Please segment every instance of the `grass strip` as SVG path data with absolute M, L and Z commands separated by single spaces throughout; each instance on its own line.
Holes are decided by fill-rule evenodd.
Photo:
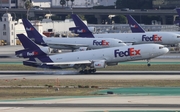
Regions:
M 75 79 L 77 80 L 69 79 L 58 79 L 58 81 L 54 79 L 12 79 L 10 80 L 0 79 L 0 99 L 11 99 L 30 98 L 42 97 L 59 96 L 79 96 L 94 95 L 91 93 L 94 93 L 99 90 L 115 87 L 180 87 L 180 80 L 98 80 L 93 80 Z M 93 86 L 99 87 L 97 88 L 89 88 Z M 57 86 L 59 89 L 59 91 L 56 91 Z M 82 88 L 77 88 L 81 86 Z

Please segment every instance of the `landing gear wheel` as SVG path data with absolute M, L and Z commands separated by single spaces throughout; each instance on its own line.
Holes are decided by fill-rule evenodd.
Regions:
M 92 73 L 95 73 L 96 71 L 96 69 L 92 69 Z
M 93 72 L 90 68 L 88 71 L 88 73 L 92 73 Z
M 82 74 L 84 73 L 84 70 L 80 70 L 79 73 Z
M 82 74 L 86 74 L 95 73 L 96 71 L 96 69 L 91 69 L 87 70 L 80 70 L 79 73 Z
M 151 65 L 149 61 L 151 60 L 147 59 L 147 66 L 150 67 Z
M 87 70 L 84 70 L 84 74 L 87 74 Z

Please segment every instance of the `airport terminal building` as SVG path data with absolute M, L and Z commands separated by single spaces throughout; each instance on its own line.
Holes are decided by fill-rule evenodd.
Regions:
M 17 40 L 16 34 L 24 33 L 26 36 L 26 33 L 21 19 L 17 21 L 13 20 L 13 19 L 10 13 L 4 13 L 2 17 L 2 21 L 0 21 L 0 27 L 2 32 L 0 32 L 0 41 L 2 41 L 6 43 L 8 45 L 17 45 L 17 43 L 16 43 L 18 39 Z M 73 21 L 72 20 L 58 21 L 53 21 L 50 19 L 44 19 L 41 21 L 35 21 L 37 20 L 31 21 L 31 22 L 37 30 L 41 33 L 50 31 L 51 32 L 55 32 L 57 34 L 66 34 L 71 31 L 69 31 L 69 27 L 73 27 L 75 26 Z M 85 24 L 88 24 L 86 23 L 88 22 L 84 21 Z

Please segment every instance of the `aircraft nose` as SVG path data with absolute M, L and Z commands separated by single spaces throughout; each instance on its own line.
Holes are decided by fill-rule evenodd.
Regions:
M 163 50 L 165 54 L 169 52 L 169 49 L 168 48 L 164 48 Z
M 123 43 L 123 46 L 127 46 L 127 44 Z

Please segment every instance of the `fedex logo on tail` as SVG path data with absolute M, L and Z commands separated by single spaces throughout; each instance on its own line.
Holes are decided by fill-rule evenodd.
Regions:
M 138 26 L 136 25 L 130 25 L 131 28 L 138 28 Z
M 77 33 L 85 33 L 86 31 L 87 30 L 81 29 L 82 30 L 77 29 Z
M 27 56 L 31 56 L 38 55 L 38 52 L 34 51 L 35 52 L 27 52 Z
M 93 45 L 100 46 L 108 46 L 109 44 L 110 43 L 105 40 L 100 41 L 100 42 L 96 40 L 93 40 Z
M 95 64 L 95 66 L 101 66 L 101 64 Z
M 138 50 L 133 49 L 135 48 L 128 48 L 128 50 L 126 51 L 121 51 L 118 49 L 114 50 L 114 56 L 116 57 L 120 56 L 118 57 L 131 56 L 135 56 L 142 55 L 140 53 L 140 49 Z
M 31 28 L 27 28 L 26 26 L 26 31 L 30 31 L 34 30 L 34 29 L 30 27 Z
M 145 35 L 142 35 L 142 41 L 152 41 L 157 42 L 162 41 L 162 37 L 157 35 L 158 34 L 155 34 L 151 36 L 150 37 Z

